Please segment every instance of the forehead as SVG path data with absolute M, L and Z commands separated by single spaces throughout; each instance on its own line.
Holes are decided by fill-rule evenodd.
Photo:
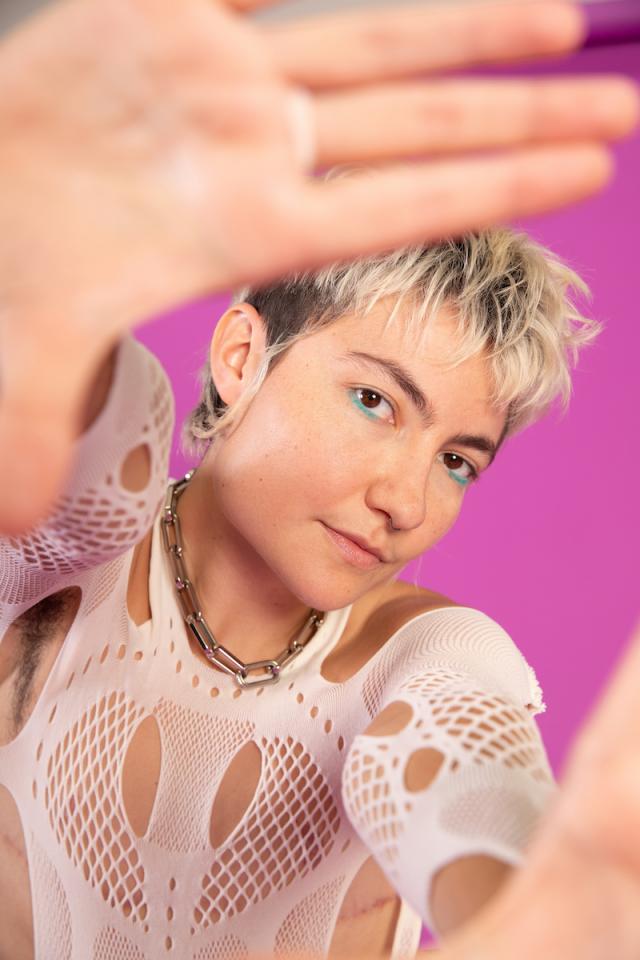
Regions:
M 453 354 L 459 348 L 461 340 L 458 315 L 453 305 L 449 303 L 423 317 L 418 316 L 415 305 L 407 300 L 399 304 L 396 296 L 381 299 L 368 311 L 354 312 L 346 314 L 326 327 L 311 335 L 328 350 L 337 349 L 347 345 L 352 348 L 382 352 L 398 361 L 402 359 L 406 362 L 437 365 L 449 363 Z M 478 360 L 483 361 L 484 355 L 478 355 Z
M 348 370 L 351 377 L 359 365 L 363 373 L 354 375 L 370 380 L 373 367 L 362 366 L 362 358 L 353 355 L 363 354 L 388 361 L 407 373 L 412 382 L 425 396 L 442 422 L 482 420 L 486 431 L 499 434 L 507 412 L 494 405 L 494 370 L 485 352 L 480 351 L 453 365 L 450 361 L 462 342 L 458 315 L 452 305 L 447 304 L 429 314 L 425 321 L 414 322 L 414 306 L 404 302 L 396 309 L 396 297 L 379 301 L 368 313 L 349 313 L 313 334 L 299 344 L 309 363 L 321 356 L 337 371 Z

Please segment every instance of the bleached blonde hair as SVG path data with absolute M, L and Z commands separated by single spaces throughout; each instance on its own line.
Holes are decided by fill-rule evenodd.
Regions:
M 280 357 L 297 341 L 349 314 L 361 314 L 362 322 L 382 298 L 397 298 L 388 322 L 392 322 L 403 305 L 409 305 L 402 318 L 418 333 L 443 306 L 453 306 L 457 318 L 459 346 L 451 356 L 452 366 L 480 352 L 488 356 L 494 388 L 491 401 L 508 412 L 502 439 L 543 416 L 556 398 L 565 409 L 571 393 L 570 371 L 577 361 L 579 349 L 594 340 L 602 325 L 582 315 L 574 301 L 590 296 L 586 283 L 553 253 L 523 233 L 501 227 L 474 232 L 457 239 L 423 245 L 410 245 L 395 251 L 331 265 L 319 270 L 296 273 L 263 287 L 249 287 L 236 291 L 231 304 L 247 302 L 262 316 L 267 331 L 267 350 L 254 380 L 237 403 L 228 408 L 217 393 L 207 361 L 200 374 L 202 390 L 200 402 L 184 422 L 181 445 L 187 453 L 202 456 L 211 442 L 241 417 Z

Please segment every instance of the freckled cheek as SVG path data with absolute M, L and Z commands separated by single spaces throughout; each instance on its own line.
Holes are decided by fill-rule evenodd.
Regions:
M 332 441 L 331 430 L 313 416 L 305 418 L 295 409 L 269 407 L 265 405 L 258 416 L 248 423 L 242 437 L 238 437 L 233 453 L 232 471 L 236 488 L 259 505 L 282 509 L 285 505 L 290 513 L 300 502 L 312 500 L 321 495 L 323 487 L 332 486 L 332 477 L 339 464 L 346 461 L 346 449 L 343 453 Z
M 427 520 L 434 543 L 438 542 L 455 524 L 459 516 L 463 503 L 462 488 L 458 489 L 450 478 L 445 476 L 439 478 L 430 485 L 427 497 Z

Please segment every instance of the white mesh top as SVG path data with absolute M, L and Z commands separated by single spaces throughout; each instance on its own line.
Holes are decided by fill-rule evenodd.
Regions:
M 0 749 L 0 783 L 11 793 L 20 812 L 29 862 L 36 960 L 141 960 L 169 956 L 204 960 L 297 950 L 327 953 L 342 900 L 357 871 L 372 853 L 403 900 L 392 954 L 399 957 L 416 953 L 421 918 L 434 929 L 428 906 L 429 883 L 439 868 L 462 854 L 488 853 L 516 865 L 555 787 L 533 715 L 545 708 L 533 673 L 503 628 L 477 610 L 457 606 L 423 613 L 405 624 L 347 682 L 328 682 L 320 672 L 323 659 L 340 638 L 351 608 L 330 612 L 315 637 L 275 685 L 244 690 L 192 653 L 187 642 L 159 529 L 173 421 L 173 401 L 169 383 L 158 361 L 132 337 L 120 345 L 112 387 L 103 412 L 78 443 L 75 472 L 52 517 L 35 534 L 0 542 L 0 637 L 17 616 L 45 596 L 74 585 L 83 591 L 79 609 L 31 716 L 13 740 Z M 151 717 L 161 740 L 160 776 L 147 827 L 141 835 L 128 818 L 122 795 L 122 771 L 132 737 Z M 217 844 L 211 821 L 217 791 L 232 759 L 250 742 L 260 753 L 260 770 L 255 792 L 239 822 Z M 153 523 L 149 592 L 152 620 L 137 627 L 127 613 L 126 593 L 133 548 Z M 130 451 L 145 442 L 153 455 L 151 477 L 146 490 L 132 494 L 119 483 L 119 467 Z M 428 746 L 445 757 L 432 783 L 423 791 L 408 791 L 403 775 L 410 756 Z M 411 719 L 400 732 L 385 737 L 364 734 L 372 720 L 392 700 L 411 706 Z

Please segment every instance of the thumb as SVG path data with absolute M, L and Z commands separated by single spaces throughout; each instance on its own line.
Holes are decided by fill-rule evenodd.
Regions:
M 75 343 L 72 348 L 52 330 L 35 332 L 23 327 L 4 339 L 2 347 L 2 372 L 0 387 L 0 534 L 16 536 L 34 527 L 52 512 L 56 500 L 63 489 L 72 465 L 74 443 L 81 426 L 81 414 L 93 366 L 90 355 Z

